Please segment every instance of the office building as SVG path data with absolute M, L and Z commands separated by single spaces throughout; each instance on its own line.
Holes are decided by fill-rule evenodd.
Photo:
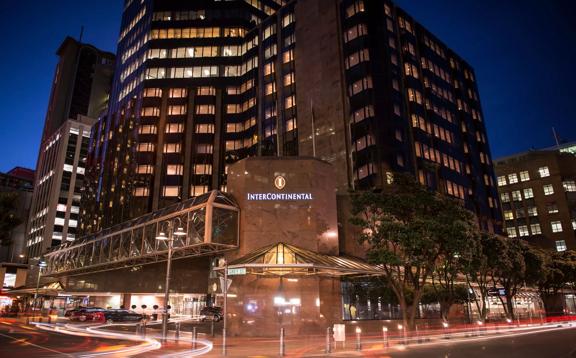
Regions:
M 67 36 L 58 50 L 59 61 L 56 68 L 48 105 L 37 164 L 34 190 L 28 224 L 28 231 L 26 243 L 28 258 L 40 257 L 50 248 L 58 245 L 63 241 L 74 240 L 76 233 L 82 184 L 85 171 L 86 160 L 91 127 L 100 113 L 107 109 L 113 69 L 114 55 L 100 50 L 91 45 L 82 43 Z
M 576 165 L 575 143 L 570 143 L 557 147 L 549 148 L 521 153 L 496 160 L 495 165 L 505 225 L 505 231 L 509 237 L 523 239 L 536 246 L 551 250 L 560 251 L 572 250 L 576 249 Z

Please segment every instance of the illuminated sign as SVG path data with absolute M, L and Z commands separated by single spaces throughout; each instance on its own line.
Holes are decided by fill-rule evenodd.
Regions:
M 247 200 L 252 201 L 260 201 L 281 200 L 313 200 L 312 193 L 247 193 Z
M 274 183 L 275 187 L 279 190 L 281 190 L 285 187 L 286 183 L 286 179 L 283 176 L 279 175 L 280 176 L 276 176 L 275 180 L 274 178 Z
M 244 275 L 247 273 L 246 268 L 229 268 L 227 273 L 229 276 L 236 275 Z

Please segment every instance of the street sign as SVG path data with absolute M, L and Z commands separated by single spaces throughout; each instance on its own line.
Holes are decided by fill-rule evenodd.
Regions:
M 224 292 L 224 277 L 221 277 L 219 278 L 220 282 L 220 288 L 221 292 Z M 232 279 L 228 279 L 227 282 L 226 291 L 228 291 L 232 282 Z
M 345 325 L 343 324 L 334 324 L 333 327 L 333 336 L 335 341 L 338 342 L 344 342 L 345 340 Z
M 228 274 L 229 276 L 238 275 L 245 275 L 247 272 L 245 267 L 241 267 L 243 268 L 229 268 L 228 270 Z
M 487 292 L 487 296 L 493 297 L 504 296 L 506 295 L 506 292 L 504 288 L 489 288 Z

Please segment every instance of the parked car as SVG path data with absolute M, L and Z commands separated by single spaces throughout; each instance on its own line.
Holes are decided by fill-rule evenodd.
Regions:
M 223 312 L 221 307 L 204 307 L 200 312 L 200 321 L 204 321 L 208 320 L 216 322 L 222 320 L 223 316 Z
M 72 321 L 78 321 L 82 322 L 89 321 L 103 321 L 104 317 L 103 313 L 105 310 L 101 308 L 84 308 L 77 311 L 72 312 L 69 318 Z
M 138 322 L 144 319 L 144 315 L 137 313 L 133 311 L 120 309 L 116 309 L 112 310 L 107 310 L 103 311 L 104 320 L 108 323 L 117 322 Z
M 64 316 L 67 317 L 71 317 L 73 313 L 77 312 L 84 309 L 90 309 L 90 308 L 94 309 L 98 309 L 103 310 L 103 308 L 97 307 L 85 307 L 82 306 L 72 309 L 66 311 Z

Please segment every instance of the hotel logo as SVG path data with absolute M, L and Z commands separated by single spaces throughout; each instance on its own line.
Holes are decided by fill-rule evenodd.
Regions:
M 286 183 L 286 179 L 283 176 L 279 175 L 280 176 L 276 176 L 274 180 L 274 184 L 277 189 L 281 190 L 285 187 Z

